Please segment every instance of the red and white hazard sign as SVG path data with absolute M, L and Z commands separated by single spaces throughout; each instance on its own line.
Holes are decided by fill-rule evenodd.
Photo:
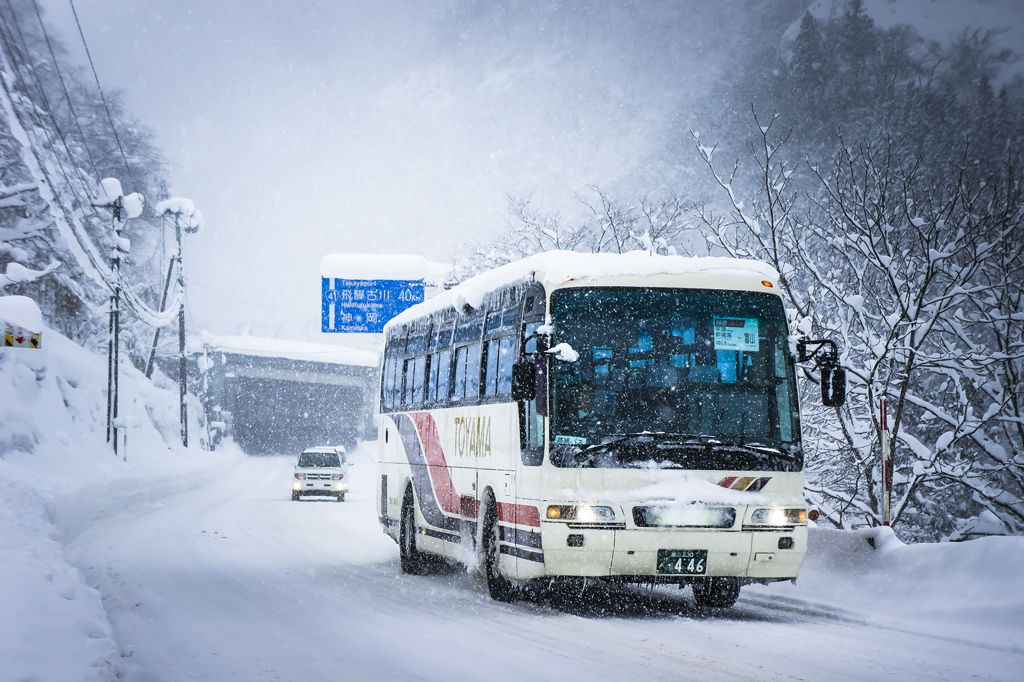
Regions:
M 38 349 L 40 346 L 40 333 L 31 331 L 19 326 L 16 326 L 9 323 L 4 323 L 5 328 L 4 345 L 11 347 L 21 347 Z

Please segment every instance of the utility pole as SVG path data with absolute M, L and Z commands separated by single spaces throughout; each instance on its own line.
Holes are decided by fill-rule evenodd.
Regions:
M 185 351 L 185 319 L 184 302 L 185 287 L 182 256 L 182 229 L 180 219 L 180 214 L 175 214 L 175 227 L 177 247 L 178 286 L 181 293 L 181 301 L 179 305 L 179 372 L 180 394 L 180 414 L 182 443 L 187 449 L 188 443 L 187 404 L 187 367 Z
M 118 430 L 116 424 L 118 413 L 119 360 L 120 302 L 121 285 L 120 278 L 120 266 L 123 249 L 121 233 L 123 224 L 124 210 L 119 183 L 116 189 L 119 195 L 110 205 L 113 211 L 113 219 L 115 235 L 115 243 L 111 255 L 111 269 L 114 275 L 115 292 L 111 298 L 108 347 L 108 389 L 107 412 L 107 442 L 113 441 L 114 455 L 118 455 Z
M 182 446 L 188 447 L 187 404 L 187 372 L 185 322 L 185 285 L 183 265 L 182 232 L 193 234 L 202 227 L 202 214 L 195 207 L 191 200 L 182 198 L 171 198 L 157 204 L 155 208 L 156 212 L 165 216 L 173 213 L 177 248 L 176 259 L 178 285 L 181 297 L 178 310 L 179 332 L 179 366 L 180 412 Z M 181 222 L 184 217 L 185 223 Z

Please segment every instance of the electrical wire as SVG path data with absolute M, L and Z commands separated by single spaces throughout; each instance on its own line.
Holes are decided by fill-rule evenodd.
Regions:
M 10 0 L 6 0 L 13 24 L 21 44 L 21 58 L 26 70 L 30 74 L 42 101 L 44 108 L 50 119 L 69 157 L 69 161 L 76 171 L 88 197 L 89 191 L 71 152 L 63 133 L 54 115 L 41 80 L 36 72 L 28 53 L 27 43 Z M 72 193 L 73 200 L 72 207 L 76 204 L 82 205 L 74 191 L 74 186 L 58 154 L 54 153 L 54 157 L 68 186 Z M 51 150 L 55 148 L 47 131 L 47 137 Z M 23 73 L 27 90 L 30 86 L 30 79 L 26 79 Z M 13 38 L 13 34 L 8 26 L 8 32 Z M 12 59 L 14 58 L 12 49 Z M 45 130 L 45 126 L 41 126 Z
M 164 327 L 172 322 L 183 299 L 183 292 L 176 287 L 172 300 L 163 311 L 155 311 L 147 304 L 124 278 L 123 274 L 113 271 L 97 251 L 96 246 L 72 213 L 71 217 L 64 216 L 55 218 L 68 224 L 72 235 L 92 269 L 98 276 L 97 282 L 112 291 L 116 284 L 120 284 L 125 305 L 143 321 L 155 327 Z M 47 114 L 61 139 L 72 165 L 85 186 L 84 180 L 50 106 L 40 79 L 27 55 L 27 43 L 10 0 L 5 0 L 15 29 L 11 30 L 5 17 L 0 13 L 4 43 L 9 46 L 14 68 L 19 72 L 29 91 L 34 83 Z M 75 201 L 80 204 L 72 182 L 58 154 L 52 154 Z M 54 146 L 47 127 L 35 119 L 35 126 L 43 131 L 52 151 Z M 49 179 L 45 164 L 41 163 L 39 170 L 52 189 L 56 191 L 56 185 Z M 19 47 L 14 39 L 15 30 L 20 41 Z M 20 60 L 23 66 L 19 66 L 16 51 L 20 53 Z M 35 106 L 30 106 L 30 118 L 36 118 L 31 114 Z M 59 203 L 59 198 L 55 195 L 54 200 Z M 26 71 L 32 78 L 25 76 Z
M 73 0 L 69 0 L 72 10 L 85 50 L 105 110 L 109 121 L 123 161 L 132 183 L 134 192 L 138 192 L 138 187 L 129 165 L 122 145 L 113 122 L 112 117 L 95 68 L 74 4 Z
M 52 58 L 55 69 L 67 102 L 69 107 L 69 111 L 74 121 L 80 135 L 94 172 L 94 177 L 98 180 L 100 176 L 97 165 L 79 121 L 78 117 L 75 111 L 61 71 L 59 65 L 56 54 L 45 27 L 41 13 L 37 1 L 33 0 L 33 5 L 46 43 Z

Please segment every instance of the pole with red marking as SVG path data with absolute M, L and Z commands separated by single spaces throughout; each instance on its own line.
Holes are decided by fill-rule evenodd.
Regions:
M 890 526 L 890 513 L 892 478 L 892 472 L 887 411 L 887 400 L 883 396 L 880 400 L 880 424 L 881 430 L 880 439 L 881 445 L 883 489 L 883 526 Z

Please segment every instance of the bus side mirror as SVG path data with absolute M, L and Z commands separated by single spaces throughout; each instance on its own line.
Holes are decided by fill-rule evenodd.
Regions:
M 535 403 L 536 407 L 536 411 L 538 415 L 544 417 L 548 416 L 548 358 L 550 357 L 543 352 L 537 352 L 534 357 L 534 378 L 536 399 Z
M 536 396 L 535 369 L 533 363 L 528 360 L 522 360 L 513 364 L 511 393 L 514 401 L 530 401 Z
M 839 407 L 845 402 L 846 392 L 846 374 L 844 368 L 837 366 L 823 366 L 821 372 L 821 394 L 822 404 L 827 407 Z

